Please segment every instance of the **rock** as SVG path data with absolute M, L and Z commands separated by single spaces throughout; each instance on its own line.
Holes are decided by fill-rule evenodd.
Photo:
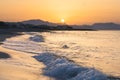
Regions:
M 5 59 L 10 58 L 12 57 L 8 54 L 3 52 L 0 52 L 0 59 Z
M 62 48 L 66 49 L 69 48 L 67 45 L 63 45 Z

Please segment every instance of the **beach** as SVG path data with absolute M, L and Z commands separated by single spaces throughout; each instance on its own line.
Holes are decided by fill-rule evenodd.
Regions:
M 3 80 L 40 80 L 38 79 L 47 80 L 54 80 L 55 77 L 51 77 L 47 75 L 44 75 L 44 68 L 46 68 L 48 66 L 43 63 L 45 62 L 40 61 L 33 56 L 38 56 L 43 53 L 51 53 L 60 57 L 64 57 L 66 59 L 71 61 L 67 63 L 70 63 L 71 65 L 71 62 L 80 67 L 77 68 L 81 68 L 81 66 L 91 70 L 91 69 L 95 69 L 95 72 L 98 71 L 106 76 L 109 76 L 120 77 L 120 64 L 120 58 L 119 54 L 120 52 L 119 48 L 120 46 L 119 39 L 120 41 L 119 35 L 120 37 L 119 31 L 53 31 L 51 32 L 41 32 L 43 33 L 37 32 L 26 32 L 20 33 L 23 35 L 12 36 L 14 37 L 7 38 L 3 41 L 0 47 L 0 52 L 8 54 L 10 56 L 7 58 L 0 58 L 0 79 Z M 76 80 L 80 80 L 78 79 L 76 78 Z M 43 39 L 45 40 L 40 40 Z

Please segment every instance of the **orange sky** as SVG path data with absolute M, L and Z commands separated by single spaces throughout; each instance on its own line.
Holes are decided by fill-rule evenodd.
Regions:
M 120 0 L 0 0 L 0 20 L 5 21 L 19 21 L 31 19 L 41 19 L 47 21 L 58 23 L 59 23 L 61 19 L 65 19 L 65 22 L 69 24 L 89 24 L 99 22 L 113 22 L 120 23 Z

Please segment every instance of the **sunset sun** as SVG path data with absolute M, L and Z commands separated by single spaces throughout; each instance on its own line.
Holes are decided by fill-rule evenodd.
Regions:
M 65 23 L 65 20 L 63 19 L 61 19 L 61 23 Z

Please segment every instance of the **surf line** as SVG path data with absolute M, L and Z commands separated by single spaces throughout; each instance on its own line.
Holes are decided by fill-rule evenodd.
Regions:
M 43 70 L 43 74 L 50 77 L 54 78 L 56 80 L 107 80 L 107 76 L 101 72 L 93 68 L 82 67 L 82 66 L 76 64 L 72 61 L 67 59 L 68 58 L 62 57 L 55 55 L 55 53 L 41 53 L 36 56 L 34 56 L 34 58 L 41 62 L 43 62 L 46 66 Z

